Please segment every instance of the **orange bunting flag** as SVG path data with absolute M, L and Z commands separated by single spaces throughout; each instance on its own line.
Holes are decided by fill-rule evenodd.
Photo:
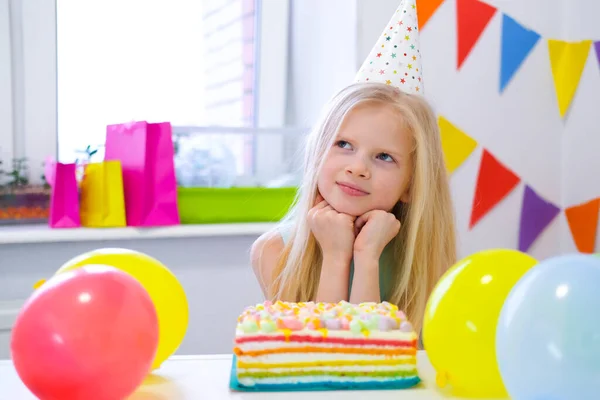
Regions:
M 600 205 L 600 198 L 596 198 L 588 202 L 567 208 L 565 213 L 573 239 L 579 252 L 586 253 L 593 253 L 595 249 L 596 237 Z
M 501 163 L 490 153 L 484 149 L 482 155 L 472 207 L 470 222 L 470 229 L 515 188 L 521 180 L 517 175 Z
M 479 0 L 456 0 L 457 20 L 458 62 L 457 69 L 460 69 L 463 63 L 491 19 L 495 14 L 497 10 L 496 8 Z
M 432 16 L 437 10 L 444 1 L 445 0 L 416 0 L 417 9 L 418 17 L 418 27 L 420 31 Z

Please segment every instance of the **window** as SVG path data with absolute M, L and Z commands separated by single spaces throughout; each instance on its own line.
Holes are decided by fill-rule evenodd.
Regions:
M 257 127 L 279 128 L 284 126 L 287 67 L 287 42 L 289 2 L 285 0 L 179 0 L 148 2 L 141 0 L 74 1 L 60 0 L 2 1 L 0 12 L 0 54 L 6 62 L 0 68 L 0 93 L 0 105 L 6 105 L 0 112 L 0 158 L 27 157 L 30 161 L 30 178 L 38 182 L 43 171 L 42 161 L 49 156 L 57 156 L 61 162 L 72 162 L 89 145 L 93 147 L 103 145 L 106 124 L 139 120 L 172 122 L 176 135 L 211 142 L 216 139 L 234 152 L 238 174 L 251 174 L 258 170 L 272 172 L 281 166 L 271 160 L 282 160 L 283 146 L 271 146 L 278 140 L 257 135 Z M 261 38 L 264 26 L 268 26 L 269 36 Z M 268 157 L 261 156 L 261 151 L 269 151 Z
M 255 76 L 254 62 L 256 9 L 254 0 L 178 0 L 149 2 L 144 0 L 84 0 L 74 1 L 57 0 L 57 74 L 58 146 L 60 159 L 70 161 L 78 157 L 78 152 L 90 145 L 95 148 L 103 144 L 106 125 L 134 120 L 169 121 L 175 126 L 254 126 Z M 220 138 L 236 157 L 238 173 L 242 173 L 251 163 L 251 135 L 228 135 Z

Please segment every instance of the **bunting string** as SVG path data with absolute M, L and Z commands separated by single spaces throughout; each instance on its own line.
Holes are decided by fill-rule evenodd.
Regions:
M 521 204 L 519 234 L 517 246 L 520 251 L 527 252 L 539 237 L 560 213 L 564 212 L 575 244 L 579 252 L 591 253 L 595 251 L 596 236 L 600 206 L 600 197 L 591 200 L 581 204 L 572 205 L 564 209 L 542 197 L 529 183 L 525 183 L 518 175 L 503 163 L 487 148 L 482 146 L 483 150 L 481 156 L 471 210 L 469 229 L 473 229 L 488 214 L 522 183 L 525 187 Z M 440 115 L 438 119 L 446 168 L 450 176 L 456 172 L 465 161 L 469 158 L 479 145 L 478 142 L 445 117 Z
M 575 41 L 567 41 L 551 39 L 545 39 L 549 54 L 549 68 L 551 69 L 557 102 L 557 108 L 562 119 L 566 118 L 570 106 L 579 86 L 580 79 L 587 63 L 591 49 L 596 53 L 597 65 L 600 65 L 600 41 L 589 40 Z M 532 51 L 543 39 L 540 34 L 529 28 L 507 14 L 502 12 L 500 62 L 499 92 L 503 93 L 510 84 L 512 79 L 522 66 Z M 500 12 L 497 8 L 480 0 L 456 0 L 457 42 L 457 69 L 460 69 L 467 60 L 474 47 L 494 16 Z M 423 28 L 445 0 L 417 0 L 417 8 L 419 15 L 419 27 Z

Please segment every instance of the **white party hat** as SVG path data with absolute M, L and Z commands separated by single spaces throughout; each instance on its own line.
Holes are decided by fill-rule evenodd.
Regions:
M 419 37 L 416 0 L 401 0 L 400 4 L 385 29 L 361 67 L 356 77 L 356 82 L 380 82 L 395 86 L 404 92 L 414 94 L 423 94 L 423 86 L 421 56 L 419 49 Z

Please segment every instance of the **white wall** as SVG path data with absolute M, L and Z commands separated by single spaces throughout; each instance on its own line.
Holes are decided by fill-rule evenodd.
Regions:
M 231 352 L 237 317 L 244 307 L 262 300 L 262 294 L 249 265 L 249 249 L 256 236 L 250 235 L 239 236 L 163 239 L 77 242 L 71 243 L 38 243 L 14 245 L 0 245 L 0 332 L 0 359 L 9 358 L 9 331 L 2 324 L 2 320 L 8 320 L 7 316 L 14 318 L 14 314 L 3 316 L 3 305 L 16 301 L 17 306 L 31 294 L 33 284 L 40 279 L 51 277 L 62 264 L 74 256 L 94 249 L 108 247 L 124 247 L 144 252 L 160 260 L 172 270 L 182 284 L 188 297 L 190 316 L 187 334 L 177 354 L 214 354 Z
M 570 113 L 564 122 L 558 114 L 546 40 L 550 38 L 567 40 L 600 39 L 600 25 L 595 24 L 594 16 L 600 12 L 600 3 L 583 0 L 488 0 L 499 9 L 460 70 L 456 70 L 456 0 L 446 0 L 421 31 L 421 41 L 426 95 L 437 111 L 479 142 L 478 148 L 450 179 L 456 208 L 461 257 L 486 248 L 502 247 L 517 248 L 522 197 L 525 182 L 542 196 L 562 208 L 592 199 L 600 194 L 600 181 L 594 178 L 600 166 L 600 159 L 594 159 L 600 140 L 597 131 L 600 114 L 596 111 L 600 96 L 600 76 L 595 54 L 592 50 Z M 317 1 L 296 2 L 294 21 L 301 25 L 291 29 L 297 36 L 292 45 L 305 44 L 292 52 L 291 102 L 288 111 L 289 121 L 313 123 L 322 105 L 340 87 L 351 82 L 355 72 L 366 56 L 399 4 L 399 0 L 357 0 L 334 11 Z M 472 229 L 468 227 L 482 147 L 487 149 L 522 178 L 523 182 Z M 501 29 L 502 11 L 541 34 L 541 39 L 503 93 L 499 93 Z M 538 238 L 528 252 L 537 258 L 544 258 L 565 251 L 576 251 L 564 214 L 562 212 Z M 323 19 L 327 20 L 341 36 L 346 35 L 345 43 L 355 42 L 352 57 L 343 51 L 327 54 L 332 39 L 317 34 Z M 340 70 L 328 67 L 329 63 L 342 58 L 347 67 Z M 355 25 L 345 23 L 354 11 L 359 17 Z M 303 59 L 319 57 L 319 63 L 304 63 Z M 338 48 L 348 46 L 337 42 Z

